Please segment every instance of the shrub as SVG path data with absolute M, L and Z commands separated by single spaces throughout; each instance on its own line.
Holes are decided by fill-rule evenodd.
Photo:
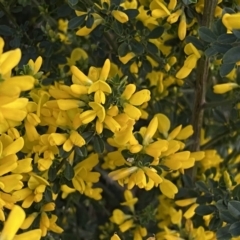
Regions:
M 240 39 L 240 0 L 229 1 L 215 0 L 64 0 L 14 0 L 10 1 L 2 0 L 0 4 L 0 221 L 0 240 L 41 239 L 96 239 L 117 240 L 121 239 L 212 240 L 238 239 L 240 235 L 240 220 L 239 129 Z

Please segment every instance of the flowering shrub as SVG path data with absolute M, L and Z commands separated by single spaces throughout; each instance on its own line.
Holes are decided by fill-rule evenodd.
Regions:
M 2 0 L 0 4 L 0 216 L 0 240 L 74 239 L 133 240 L 216 240 L 240 239 L 240 184 L 239 163 L 240 149 L 238 143 L 240 134 L 239 103 L 240 69 L 240 1 L 204 0 L 66 0 L 58 1 Z

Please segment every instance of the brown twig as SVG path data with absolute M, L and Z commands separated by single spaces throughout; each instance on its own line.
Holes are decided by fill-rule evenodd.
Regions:
M 205 95 L 207 82 L 209 74 L 209 58 L 202 56 L 200 60 L 198 61 L 197 72 L 197 76 L 195 88 L 195 97 L 193 109 L 192 114 L 192 123 L 194 132 L 193 137 L 193 143 L 190 150 L 192 151 L 196 151 L 200 150 L 200 135 L 203 121 L 204 111 L 203 107 L 202 107 L 205 103 Z M 204 6 L 203 15 L 200 23 L 199 24 L 200 26 L 204 26 L 210 28 L 214 17 L 214 12 L 217 5 L 217 0 L 205 0 L 204 2 Z M 194 167 L 187 170 L 186 173 L 187 174 L 194 180 L 195 173 L 196 169 Z

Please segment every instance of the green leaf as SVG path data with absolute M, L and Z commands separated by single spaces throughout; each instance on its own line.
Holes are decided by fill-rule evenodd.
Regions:
M 229 231 L 233 237 L 237 237 L 240 236 L 240 222 L 236 222 L 232 224 L 231 225 L 229 229 Z
M 154 39 L 158 38 L 162 35 L 164 31 L 164 27 L 160 26 L 156 27 L 156 28 L 152 30 L 148 36 L 149 39 Z
M 121 151 L 121 153 L 125 160 L 126 159 L 127 160 L 129 158 L 134 158 L 134 154 L 129 151 L 128 149 L 125 149 Z
M 158 49 L 155 44 L 151 43 L 152 42 L 147 42 L 147 48 L 148 52 L 149 52 L 155 55 L 158 55 L 159 52 Z
M 214 215 L 210 221 L 209 226 L 209 230 L 214 231 L 215 231 L 220 227 L 221 227 L 223 222 L 222 221 L 219 217 L 215 216 Z
M 87 157 L 88 151 L 87 152 L 87 147 L 86 146 L 78 147 L 76 145 L 74 149 L 76 153 L 79 157 Z
M 216 35 L 219 36 L 222 34 L 225 34 L 227 31 L 226 27 L 223 25 L 222 20 L 223 19 L 218 19 L 220 20 L 217 20 L 213 26 L 213 30 Z
M 93 138 L 93 148 L 96 153 L 100 153 L 99 154 L 104 152 L 105 147 L 103 139 L 101 138 L 97 135 Z
M 235 67 L 235 63 L 231 63 L 229 64 L 225 63 L 221 65 L 220 68 L 220 73 L 221 77 L 223 77 L 230 73 L 233 69 Z
M 150 62 L 146 59 L 144 60 L 143 61 L 143 69 L 144 69 L 146 73 L 150 73 L 152 70 L 152 66 Z
M 212 213 L 216 211 L 218 209 L 213 205 L 202 205 L 198 206 L 195 210 L 195 213 L 202 216 L 211 214 Z
M 232 193 L 233 197 L 238 199 L 239 201 L 240 199 L 240 185 L 238 185 L 233 189 Z
M 53 181 L 56 179 L 57 175 L 57 171 L 56 167 L 53 167 L 53 165 L 49 168 L 48 173 L 48 180 L 52 182 Z
M 142 44 L 138 41 L 134 39 L 133 39 L 130 44 L 133 54 L 134 52 L 136 55 L 140 55 L 144 52 L 144 48 Z
M 112 26 L 113 30 L 119 35 L 122 35 L 123 33 L 123 24 L 122 24 L 116 20 L 114 22 L 113 20 Z
M 209 190 L 206 184 L 202 181 L 197 181 L 195 184 L 198 189 L 203 192 L 208 193 L 209 191 Z
M 11 36 L 13 33 L 13 31 L 9 26 L 5 25 L 0 25 L 0 35 L 5 36 Z
M 68 3 L 72 6 L 73 6 L 77 5 L 78 1 L 79 0 L 68 0 Z
M 136 18 L 139 13 L 140 12 L 136 9 L 129 9 L 122 11 L 127 14 L 129 19 L 133 19 Z
M 239 61 L 240 61 L 240 46 L 235 46 L 237 47 L 234 47 L 227 51 L 223 57 L 223 63 L 235 63 Z
M 200 27 L 198 31 L 199 33 L 200 38 L 206 42 L 207 42 L 211 43 L 216 41 L 217 39 L 217 37 L 209 28 L 205 27 Z
M 229 223 L 233 223 L 237 221 L 237 219 L 233 216 L 232 216 L 228 210 L 222 210 L 219 212 L 219 216 L 222 220 L 223 221 Z
M 232 237 L 230 233 L 229 232 L 230 225 L 228 225 L 226 226 L 221 228 L 217 230 L 217 234 L 215 235 L 217 235 L 217 239 L 220 240 L 230 240 Z
M 228 202 L 228 209 L 229 211 L 232 215 L 233 216 L 236 218 L 240 218 L 240 202 L 235 200 L 232 200 Z
M 92 14 L 89 14 L 87 19 L 86 22 L 86 26 L 87 28 L 91 28 L 94 22 L 94 18 Z
M 52 197 L 52 191 L 50 187 L 48 186 L 47 186 L 45 191 L 44 194 L 44 198 L 46 202 L 51 202 L 53 200 Z
M 205 47 L 203 43 L 201 42 L 203 41 L 201 41 L 195 37 L 193 36 L 187 36 L 186 39 L 186 43 L 192 43 L 198 50 L 202 50 L 203 51 Z
M 90 142 L 94 135 L 94 132 L 92 131 L 87 131 L 89 132 L 85 132 L 81 133 L 81 135 L 84 139 L 87 145 L 89 142 Z
M 240 39 L 240 30 L 232 30 L 233 34 L 239 39 Z
M 86 14 L 79 16 L 75 17 L 69 21 L 68 26 L 69 29 L 74 29 L 78 27 L 81 27 L 84 22 L 85 22 L 85 17 L 86 19 L 87 14 Z
M 211 57 L 217 55 L 218 53 L 218 52 L 215 48 L 211 47 L 208 48 L 204 51 L 206 52 L 204 52 L 207 57 Z
M 234 34 L 230 34 L 224 33 L 226 34 L 221 34 L 217 39 L 218 42 L 221 43 L 226 43 L 228 44 L 236 42 L 237 39 L 236 36 L 232 35 Z
M 229 44 L 224 44 L 216 42 L 211 46 L 214 48 L 220 53 L 224 54 L 229 50 L 230 50 L 232 46 Z
M 64 177 L 68 180 L 70 180 L 68 181 L 72 180 L 72 177 L 73 179 L 75 172 L 74 174 L 74 170 L 72 166 L 68 161 L 65 165 L 64 173 Z
M 128 44 L 125 42 L 123 42 L 118 48 L 118 55 L 121 57 L 125 56 L 129 51 Z

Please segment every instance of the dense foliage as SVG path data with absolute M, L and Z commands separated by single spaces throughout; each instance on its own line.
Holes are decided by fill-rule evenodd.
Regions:
M 240 134 L 240 69 L 240 0 L 48 0 L 0 0 L 0 7 L 0 233 L 0 240 L 74 239 L 131 240 L 155 239 L 164 240 L 217 240 L 240 239 L 240 150 L 239 146 Z

